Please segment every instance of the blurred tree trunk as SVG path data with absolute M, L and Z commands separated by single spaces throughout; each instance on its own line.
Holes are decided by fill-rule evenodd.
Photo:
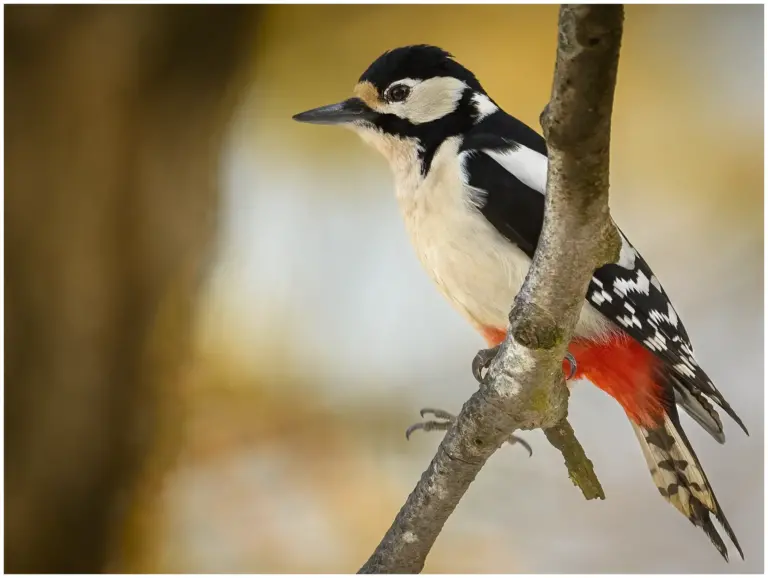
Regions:
M 109 562 L 125 520 L 131 492 L 149 451 L 167 387 L 178 371 L 190 333 L 193 297 L 207 260 L 217 216 L 218 168 L 226 125 L 247 76 L 254 9 L 249 7 L 183 6 L 16 6 L 5 9 L 5 168 L 5 341 L 5 555 L 7 572 L 100 572 Z

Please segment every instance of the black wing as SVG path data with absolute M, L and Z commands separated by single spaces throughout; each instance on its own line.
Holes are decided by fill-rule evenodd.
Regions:
M 659 282 L 646 262 L 622 234 L 623 244 L 619 262 L 598 268 L 590 283 L 586 298 L 590 305 L 608 318 L 667 365 L 673 378 L 675 401 L 697 422 L 722 443 L 724 439 L 722 424 L 706 395 L 747 431 L 743 423 L 695 360 L 691 343 L 684 326 Z M 464 155 L 464 167 L 467 184 L 478 193 L 476 201 L 481 212 L 498 231 L 532 258 L 538 241 L 543 223 L 546 164 L 541 165 L 536 155 L 546 158 L 545 140 L 529 127 L 500 110 L 482 120 L 464 139 L 459 153 Z M 530 166 L 519 166 L 520 151 L 527 153 L 523 157 L 533 161 Z M 532 180 L 530 172 L 542 170 L 545 176 Z M 516 163 L 500 163 L 504 155 L 517 159 Z
M 501 234 L 517 246 L 529 257 L 533 257 L 543 225 L 544 205 L 544 188 L 533 188 L 516 174 L 503 166 L 487 153 L 494 152 L 501 154 L 512 153 L 525 147 L 534 153 L 546 157 L 546 149 L 543 138 L 534 131 L 516 119 L 499 111 L 480 122 L 463 140 L 459 152 L 464 157 L 464 170 L 467 184 L 477 193 L 476 201 L 480 211 Z

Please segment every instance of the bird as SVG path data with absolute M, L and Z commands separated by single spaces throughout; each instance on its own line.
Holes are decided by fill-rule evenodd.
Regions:
M 385 157 L 394 176 L 396 200 L 418 259 L 441 293 L 489 344 L 474 357 L 472 372 L 479 381 L 507 335 L 510 309 L 530 267 L 543 225 L 548 159 L 546 140 L 532 128 L 506 112 L 487 93 L 475 75 L 448 52 L 436 46 L 421 44 L 390 49 L 373 61 L 360 77 L 349 99 L 294 115 L 293 120 L 306 123 L 340 125 L 352 130 Z M 724 427 L 714 404 L 731 417 L 748 436 L 747 428 L 696 360 L 688 332 L 656 275 L 618 226 L 622 246 L 617 260 L 594 270 L 567 355 L 568 380 L 585 379 L 614 398 L 627 414 L 658 492 L 695 526 L 701 528 L 727 562 L 729 550 L 714 524 L 715 519 L 743 558 L 744 554 L 681 424 L 679 407 L 719 443 L 725 443 Z M 452 419 L 446 411 L 424 409 L 438 417 Z M 438 430 L 436 421 L 414 426 Z

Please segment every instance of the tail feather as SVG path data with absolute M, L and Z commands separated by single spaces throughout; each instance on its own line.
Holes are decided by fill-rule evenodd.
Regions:
M 679 393 L 685 391 L 697 397 L 697 403 L 706 400 L 705 395 L 709 398 L 737 423 L 746 435 L 750 435 L 746 426 L 700 366 L 694 362 L 691 349 L 690 361 L 693 365 L 687 368 L 685 364 L 678 364 L 672 367 L 675 374 L 672 385 Z M 722 431 L 722 425 L 716 411 L 710 405 L 705 403 L 706 412 L 718 423 L 720 431 Z M 690 409 L 683 406 L 686 411 Z M 691 414 L 695 419 L 695 415 Z
M 728 560 L 728 549 L 712 521 L 712 515 L 717 520 L 740 554 L 744 558 L 743 552 L 731 527 L 718 503 L 701 465 L 680 424 L 676 409 L 673 404 L 660 423 L 656 426 L 632 424 L 649 467 L 653 480 L 662 496 L 695 525 L 703 530 L 726 561 Z
M 681 408 L 695 421 L 717 441 L 721 444 L 725 444 L 725 435 L 722 422 L 717 412 L 708 401 L 705 395 L 699 391 L 688 387 L 679 379 L 675 375 L 671 375 L 670 380 L 673 387 L 675 403 Z
M 743 558 L 743 552 L 733 531 L 721 509 L 699 461 L 680 424 L 678 405 L 719 442 L 725 442 L 723 425 L 713 403 L 725 409 L 733 417 L 733 412 L 703 371 L 698 368 L 692 377 L 676 366 L 671 366 L 637 341 L 621 335 L 598 342 L 587 339 L 574 339 L 569 346 L 569 351 L 576 359 L 578 368 L 575 377 L 585 377 L 616 400 L 622 406 L 633 425 L 654 482 L 662 496 L 695 525 L 705 532 L 722 556 L 728 561 L 728 549 L 713 521 L 717 521 Z

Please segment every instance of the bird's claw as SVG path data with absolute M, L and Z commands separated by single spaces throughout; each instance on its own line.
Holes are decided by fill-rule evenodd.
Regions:
M 424 408 L 420 410 L 420 416 L 423 418 L 426 414 L 430 414 L 434 416 L 439 419 L 447 420 L 449 423 L 455 421 L 455 416 L 452 414 L 444 410 L 432 408 Z
M 483 382 L 483 372 L 487 370 L 495 357 L 499 352 L 500 344 L 492 348 L 479 350 L 472 362 L 472 371 L 473 375 L 478 382 Z M 577 364 L 576 360 L 570 352 L 567 352 L 564 358 L 569 364 L 570 370 L 565 380 L 571 380 L 575 376 L 577 369 Z
M 488 369 L 492 361 L 498 353 L 500 346 L 500 344 L 492 348 L 479 350 L 472 362 L 472 371 L 473 375 L 478 382 L 483 382 L 483 371 Z
M 529 443 L 524 440 L 524 439 L 514 435 L 510 435 L 507 441 L 510 445 L 519 444 L 523 446 L 528 452 L 530 457 L 532 457 L 532 448 Z
M 424 408 L 419 411 L 422 418 L 429 413 L 439 420 L 445 421 L 429 420 L 413 424 L 407 428 L 405 433 L 406 439 L 410 439 L 410 435 L 417 430 L 422 430 L 426 432 L 431 431 L 442 431 L 448 429 L 455 419 L 454 415 L 440 409 Z
M 406 439 L 410 439 L 410 435 L 415 431 L 422 430 L 426 432 L 431 431 L 443 431 L 448 429 L 456 419 L 454 415 L 444 410 L 431 408 L 425 408 L 420 411 L 421 418 L 428 414 L 433 415 L 437 419 L 416 423 L 407 428 L 405 433 Z M 532 447 L 523 439 L 514 435 L 510 435 L 506 441 L 511 445 L 516 444 L 522 445 L 529 452 L 529 457 L 532 456 Z M 444 421 L 437 421 L 439 419 Z
M 577 368 L 577 364 L 576 360 L 570 352 L 567 352 L 564 359 L 569 363 L 570 367 L 570 371 L 567 377 L 566 376 L 566 381 L 571 379 L 576 374 Z

